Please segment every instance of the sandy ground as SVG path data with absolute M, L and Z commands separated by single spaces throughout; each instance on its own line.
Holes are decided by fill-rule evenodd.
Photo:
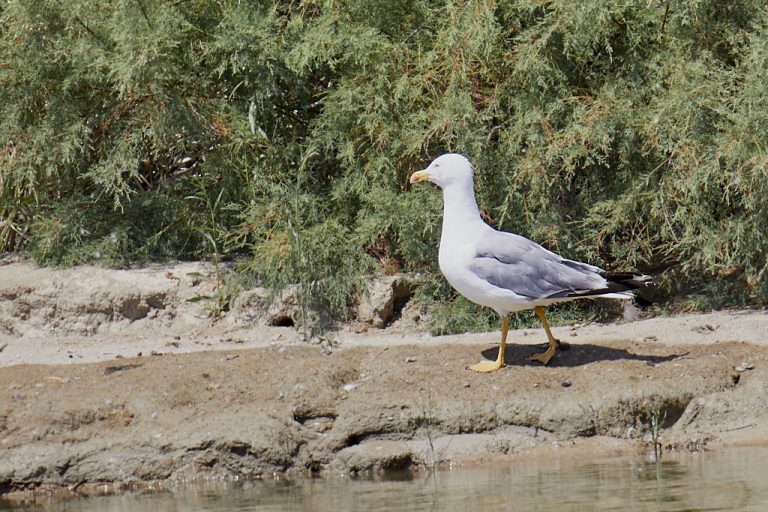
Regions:
M 256 301 L 243 301 L 216 323 L 210 320 L 210 301 L 188 299 L 211 296 L 216 288 L 211 269 L 198 263 L 129 271 L 111 271 L 88 267 L 54 271 L 18 261 L 0 265 L 0 493 L 7 499 L 26 499 L 45 490 L 65 495 L 153 483 L 311 473 L 342 475 L 363 471 L 483 463 L 566 452 L 589 457 L 613 450 L 652 450 L 654 417 L 660 424 L 658 440 L 665 452 L 768 443 L 768 314 L 762 311 L 720 312 L 643 320 L 630 323 L 556 327 L 554 334 L 571 345 L 545 367 L 527 359 L 542 348 L 543 331 L 535 329 L 510 331 L 506 368 L 492 374 L 477 374 L 465 368 L 482 357 L 496 358 L 498 333 L 433 337 L 420 330 L 418 319 L 404 317 L 385 331 L 353 325 L 332 335 L 334 349 L 306 344 L 292 327 L 268 327 Z

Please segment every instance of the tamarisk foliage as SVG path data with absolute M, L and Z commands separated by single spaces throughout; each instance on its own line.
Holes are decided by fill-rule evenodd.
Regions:
M 240 269 L 277 288 L 297 282 L 315 309 L 342 316 L 367 271 L 423 270 L 432 299 L 450 298 L 447 288 L 434 277 L 441 203 L 432 189 L 408 190 L 406 176 L 441 152 L 460 151 L 474 161 L 480 205 L 498 227 L 524 234 L 567 256 L 612 268 L 633 268 L 659 275 L 664 298 L 694 299 L 694 305 L 768 303 L 768 176 L 766 169 L 768 129 L 768 7 L 760 0 L 653 0 L 511 1 L 351 0 L 285 1 L 11 0 L 0 5 L 0 241 L 0 250 L 22 250 L 47 265 L 96 261 L 114 265 L 169 258 L 238 257 Z

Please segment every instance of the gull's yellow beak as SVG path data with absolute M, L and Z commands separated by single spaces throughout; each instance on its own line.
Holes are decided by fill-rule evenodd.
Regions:
M 409 183 L 411 184 L 423 182 L 429 180 L 429 174 L 426 170 L 422 170 L 414 173 L 410 176 Z

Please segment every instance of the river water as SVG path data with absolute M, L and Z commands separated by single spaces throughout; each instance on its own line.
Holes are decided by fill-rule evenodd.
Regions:
M 488 467 L 392 474 L 376 479 L 354 478 L 290 479 L 248 482 L 239 484 L 210 484 L 186 487 L 174 492 L 132 493 L 116 496 L 77 499 L 46 506 L 48 511 L 129 512 L 204 511 L 227 512 L 241 511 L 364 512 L 397 511 L 461 511 L 478 512 L 501 511 L 698 511 L 703 510 L 768 511 L 768 448 L 736 448 L 717 452 L 666 455 L 658 462 L 627 455 L 595 460 L 530 460 Z

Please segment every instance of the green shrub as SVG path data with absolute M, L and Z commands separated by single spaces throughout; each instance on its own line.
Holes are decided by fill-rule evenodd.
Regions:
M 0 139 L 6 146 L 0 158 L 0 250 L 22 249 L 44 263 L 69 264 L 95 260 L 120 265 L 156 259 L 238 256 L 241 270 L 277 287 L 302 282 L 307 303 L 342 317 L 365 272 L 408 270 L 434 277 L 441 208 L 438 190 L 409 190 L 406 177 L 440 153 L 457 150 L 475 163 L 478 199 L 498 226 L 534 238 L 555 251 L 612 269 L 630 267 L 659 275 L 661 299 L 703 306 L 768 303 L 766 193 L 768 9 L 762 1 L 587 0 L 580 2 L 542 1 L 276 1 L 238 0 L 170 2 L 73 0 L 69 2 L 11 0 L 0 7 Z M 456 298 L 445 286 L 425 295 L 442 302 Z

